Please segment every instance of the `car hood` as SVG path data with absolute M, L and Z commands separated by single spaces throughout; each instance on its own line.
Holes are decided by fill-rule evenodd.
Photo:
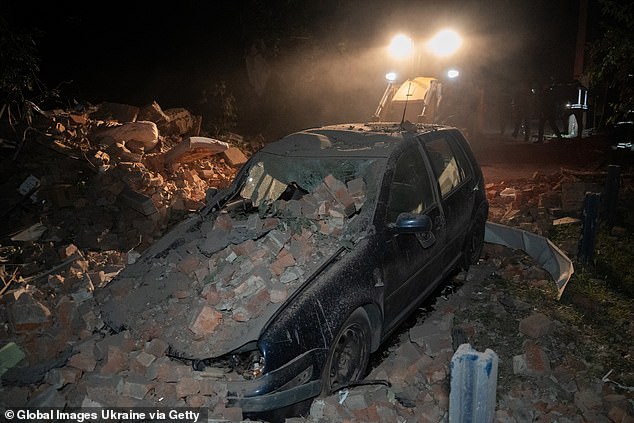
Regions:
M 146 251 L 134 264 L 129 265 L 96 296 L 105 323 L 116 331 L 127 329 L 138 339 L 148 341 L 157 337 L 169 343 L 172 354 L 184 358 L 197 359 L 214 358 L 233 351 L 246 343 L 257 339 L 267 322 L 303 284 L 307 282 L 344 247 L 353 248 L 369 228 L 369 219 L 360 210 L 360 203 L 348 214 L 341 214 L 342 206 L 325 200 L 316 202 L 313 195 L 306 195 L 300 200 L 283 201 L 276 204 L 276 213 L 262 217 L 257 210 L 251 212 L 222 210 L 205 216 L 196 214 L 178 225 Z

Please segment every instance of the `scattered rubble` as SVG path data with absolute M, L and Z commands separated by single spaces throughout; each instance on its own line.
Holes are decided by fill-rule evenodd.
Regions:
M 93 110 L 47 112 L 37 118 L 38 136 L 22 145 L 15 166 L 3 166 L 3 192 L 7 192 L 0 255 L 0 313 L 5 323 L 0 329 L 1 407 L 110 405 L 120 407 L 167 405 L 210 408 L 212 417 L 237 422 L 245 417 L 240 409 L 225 406 L 228 382 L 240 376 L 212 366 L 198 372 L 189 360 L 179 360 L 169 346 L 174 339 L 195 353 L 204 347 L 197 341 L 226 323 L 245 331 L 287 298 L 305 278 L 298 264 L 317 266 L 341 242 L 341 223 L 363 206 L 363 181 L 346 184 L 328 177 L 319 190 L 302 199 L 280 202 L 271 216 L 232 212 L 199 221 L 198 236 L 156 251 L 157 266 L 145 265 L 145 275 L 125 273 L 168 228 L 203 205 L 208 187 L 227 187 L 256 144 L 233 134 L 222 141 L 200 134 L 200 118 L 183 109 L 162 110 L 157 103 L 144 107 L 104 103 Z M 467 341 L 482 350 L 492 348 L 500 357 L 496 422 L 556 421 L 561 422 L 634 422 L 634 393 L 615 381 L 609 371 L 602 380 L 591 377 L 591 364 L 575 354 L 574 336 L 583 336 L 582 328 L 567 328 L 534 305 L 510 294 L 506 284 L 521 284 L 549 294 L 544 297 L 556 302 L 548 273 L 521 253 L 502 246 L 487 244 L 481 263 L 452 278 L 453 294 L 439 296 L 426 316 L 400 332 L 362 384 L 314 401 L 307 416 L 290 418 L 288 422 L 337 421 L 448 421 L 450 362 L 456 348 Z M 514 185 L 513 181 L 487 184 L 491 220 L 546 236 L 552 225 L 577 224 L 584 192 L 602 188 L 596 182 L 565 170 L 551 175 L 535 174 L 532 179 Z M 140 304 L 150 301 L 153 306 L 133 314 L 141 330 L 109 332 L 95 302 L 102 297 L 118 298 L 127 294 L 133 285 Z M 301 217 L 305 225 L 289 232 L 288 216 Z M 575 255 L 577 244 L 561 246 L 568 254 Z M 162 287 L 167 273 L 175 283 Z M 110 284 L 116 277 L 130 282 Z M 188 331 L 173 331 L 181 323 Z

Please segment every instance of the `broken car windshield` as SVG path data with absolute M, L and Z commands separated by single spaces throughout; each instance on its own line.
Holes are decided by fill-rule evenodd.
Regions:
M 254 207 L 259 207 L 264 203 L 271 203 L 277 200 L 298 200 L 306 194 L 315 194 L 324 188 L 334 194 L 343 187 L 352 195 L 363 185 L 362 191 L 356 194 L 363 194 L 365 201 L 374 199 L 374 193 L 382 175 L 383 159 L 372 158 L 310 157 L 283 157 L 266 153 L 261 153 L 250 169 L 245 184 L 240 192 L 241 198 L 250 199 Z

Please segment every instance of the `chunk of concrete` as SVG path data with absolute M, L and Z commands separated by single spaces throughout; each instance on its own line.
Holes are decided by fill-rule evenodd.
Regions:
M 216 139 L 204 137 L 188 137 L 182 142 L 178 144 L 166 152 L 164 156 L 166 166 L 176 163 L 189 163 L 218 154 L 225 151 L 229 148 L 228 144 L 222 141 Z
M 477 352 L 470 344 L 463 344 L 458 347 L 451 361 L 451 384 L 449 402 L 449 423 L 476 422 L 493 422 L 495 415 L 498 368 L 498 355 L 488 348 L 484 353 Z

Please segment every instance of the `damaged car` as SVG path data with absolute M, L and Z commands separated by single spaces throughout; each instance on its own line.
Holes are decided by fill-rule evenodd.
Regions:
M 135 263 L 128 266 L 98 294 L 103 319 L 114 332 L 129 330 L 138 339 L 148 341 L 159 336 L 170 344 L 169 356 L 186 362 L 199 371 L 215 370 L 226 384 L 226 406 L 240 407 L 246 415 L 280 409 L 343 389 L 364 378 L 371 353 L 456 269 L 466 268 L 480 257 L 488 212 L 482 173 L 463 134 L 455 128 L 432 125 L 370 123 L 328 126 L 300 131 L 261 148 L 241 169 L 230 187 L 209 196 L 206 206 L 182 222 L 147 249 Z

